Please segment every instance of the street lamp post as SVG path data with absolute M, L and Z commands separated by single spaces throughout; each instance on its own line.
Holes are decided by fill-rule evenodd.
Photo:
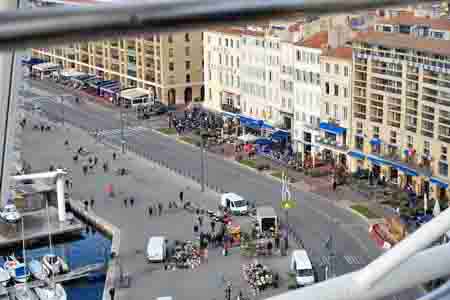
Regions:
M 122 153 L 125 154 L 125 145 L 126 143 L 124 135 L 124 122 L 123 113 L 122 102 L 121 100 L 119 104 L 120 110 L 120 119 L 121 125 L 120 123 L 121 135 L 121 143 Z

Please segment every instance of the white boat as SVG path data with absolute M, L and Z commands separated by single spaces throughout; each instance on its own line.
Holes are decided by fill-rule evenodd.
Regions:
M 4 268 L 0 267 L 0 281 L 1 285 L 6 286 L 7 286 L 11 279 L 10 273 L 6 270 Z
M 30 275 L 28 271 L 25 263 L 22 263 L 17 260 L 14 256 L 7 256 L 4 264 L 4 268 L 15 281 L 18 282 L 23 283 L 27 281 Z
M 64 273 L 66 273 L 70 270 L 66 262 L 60 257 L 56 255 L 52 254 L 46 254 L 42 259 L 42 263 L 45 270 L 49 276 L 52 275 L 56 275 Z
M 54 286 L 38 287 L 37 286 L 34 290 L 39 299 L 40 300 L 66 300 L 67 296 L 65 291 L 61 284 L 54 284 Z
M 35 259 L 32 259 L 28 264 L 28 268 L 31 274 L 35 278 L 39 280 L 45 280 L 48 276 L 48 275 L 44 268 L 42 263 L 39 261 Z
M 15 292 L 14 297 L 15 295 L 15 300 L 39 300 L 35 293 L 31 290 L 25 285 L 16 285 L 15 288 Z

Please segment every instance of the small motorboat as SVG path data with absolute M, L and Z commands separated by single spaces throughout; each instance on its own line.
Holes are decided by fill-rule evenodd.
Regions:
M 40 287 L 36 287 L 34 290 L 39 299 L 40 300 L 65 300 L 67 299 L 67 295 L 64 289 L 61 284 L 52 284 L 52 286 Z
M 27 281 L 30 275 L 27 269 L 26 264 L 18 261 L 15 256 L 7 256 L 4 264 L 4 268 L 9 274 L 16 282 L 23 283 Z
M 28 264 L 28 268 L 30 272 L 33 277 L 39 280 L 45 280 L 48 276 L 48 275 L 44 268 L 42 263 L 39 261 L 35 259 L 32 259 Z
M 6 270 L 4 268 L 0 267 L 0 281 L 1 285 L 6 286 L 8 285 L 11 279 L 10 273 Z
M 64 273 L 66 273 L 70 270 L 66 262 L 60 257 L 56 255 L 52 254 L 46 254 L 42 259 L 42 263 L 45 270 L 49 276 L 52 275 L 56 275 Z

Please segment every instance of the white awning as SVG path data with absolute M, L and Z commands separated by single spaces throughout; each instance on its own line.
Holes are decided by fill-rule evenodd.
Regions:
M 59 68 L 60 66 L 58 64 L 50 63 L 41 63 L 43 64 L 39 64 L 32 66 L 32 70 L 33 69 L 43 72 L 41 71 L 47 71 L 51 69 Z
M 74 69 L 70 69 L 68 70 L 62 70 L 60 74 L 61 76 L 66 77 L 76 77 L 84 75 L 86 75 L 85 73 L 77 71 Z
M 120 92 L 120 97 L 130 100 L 143 97 L 148 96 L 150 95 L 150 91 L 140 88 L 134 88 L 130 89 L 127 89 Z

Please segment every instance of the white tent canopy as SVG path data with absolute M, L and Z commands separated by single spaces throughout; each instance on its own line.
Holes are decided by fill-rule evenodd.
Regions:
M 258 137 L 251 134 L 247 134 L 245 135 L 239 136 L 238 139 L 246 143 L 251 143 L 255 142 L 258 138 Z
M 130 88 L 132 89 L 127 89 L 120 92 L 120 97 L 130 100 L 132 100 L 138 98 L 145 97 L 150 95 L 150 91 L 140 88 Z

